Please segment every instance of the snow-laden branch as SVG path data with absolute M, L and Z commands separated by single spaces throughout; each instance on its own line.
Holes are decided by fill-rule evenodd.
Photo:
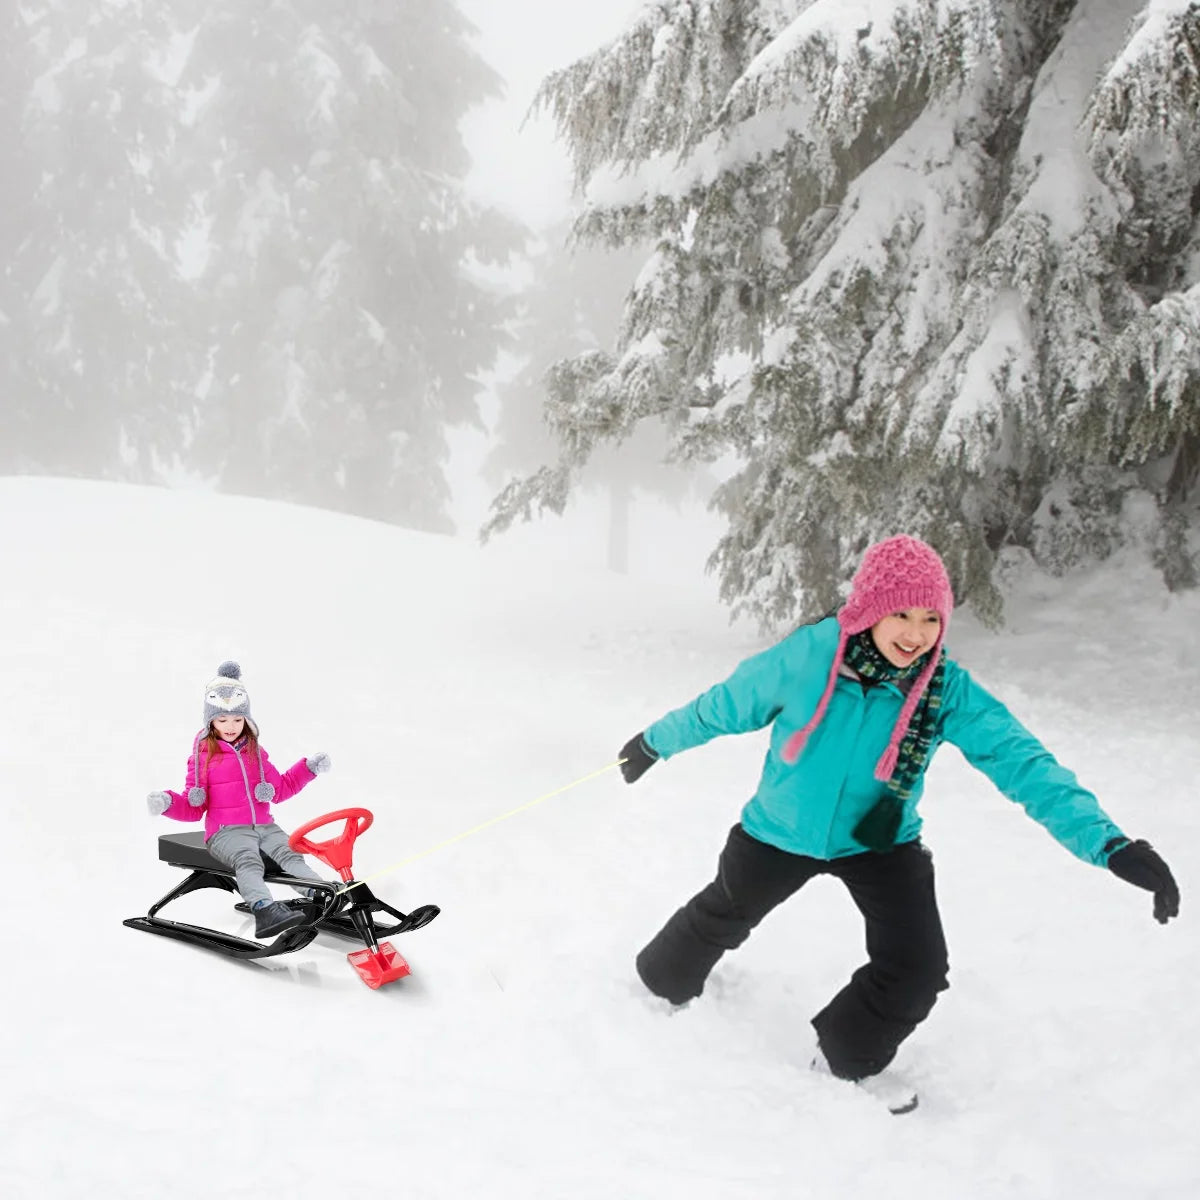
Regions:
M 675 109 L 640 108 L 675 78 L 655 66 L 644 80 L 612 82 L 611 102 L 621 109 L 624 90 L 640 86 L 637 103 L 623 106 L 628 118 L 624 140 L 614 128 L 612 144 L 587 143 L 589 158 L 579 163 L 589 204 L 602 209 L 649 210 L 661 198 L 676 202 L 716 183 L 726 174 L 741 176 L 756 163 L 778 156 L 813 176 L 827 194 L 850 167 L 860 167 L 899 134 L 930 99 L 1003 60 L 1006 24 L 975 0 L 815 0 L 773 36 L 734 79 L 726 70 L 727 91 L 716 104 L 714 76 L 681 109 L 687 112 L 687 129 L 680 129 Z M 557 110 L 561 127 L 573 146 L 580 135 L 569 104 Z M 547 82 L 547 93 L 568 102 L 574 82 L 565 75 Z
M 709 130 L 731 87 L 755 53 L 813 0 L 773 0 L 751 5 L 740 0 L 647 0 L 618 40 L 545 79 L 533 104 L 551 111 L 571 150 L 579 183 L 587 181 L 602 164 L 613 163 L 618 169 L 691 144 Z
M 1150 0 L 1133 34 L 1105 73 L 1091 99 L 1083 124 L 1090 155 L 1098 174 L 1112 185 L 1145 220 L 1159 227 L 1159 239 L 1185 236 L 1192 219 L 1192 191 L 1200 181 L 1200 5 L 1193 0 Z

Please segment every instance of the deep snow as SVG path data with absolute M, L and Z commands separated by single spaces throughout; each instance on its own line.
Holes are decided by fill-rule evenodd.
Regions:
M 83 482 L 1 479 L 0 786 L 8 816 L 0 1190 L 8 1200 L 383 1194 L 428 1198 L 663 1200 L 884 1197 L 1182 1199 L 1200 1194 L 1200 1046 L 1194 1009 L 1200 954 L 1190 909 L 1200 860 L 1197 595 L 1170 596 L 1136 555 L 1061 581 L 1016 573 L 1007 630 L 995 635 L 957 614 L 950 651 L 1079 772 L 1130 835 L 1149 837 L 1171 863 L 1183 891 L 1183 917 L 1164 929 L 1152 922 L 1150 897 L 1073 858 L 947 747 L 936 760 L 923 807 L 951 949 L 952 987 L 898 1059 L 923 1087 L 919 1113 L 894 1119 L 851 1087 L 810 1074 L 810 1018 L 862 958 L 861 931 L 848 899 L 832 881 L 815 881 L 720 965 L 703 1000 L 667 1016 L 638 989 L 631 958 L 673 908 L 708 879 L 726 831 L 754 784 L 766 734 L 724 739 L 656 767 L 633 789 L 613 771 L 376 880 L 376 890 L 401 908 L 436 901 L 444 914 L 425 930 L 397 939 L 415 975 L 375 993 L 344 962 L 349 943 L 323 938 L 290 958 L 249 966 L 122 927 L 183 877 L 156 859 L 156 836 L 185 827 L 146 815 L 145 792 L 180 784 L 206 681 L 224 657 L 240 660 L 266 747 L 281 765 L 325 748 L 334 769 L 276 812 L 286 829 L 331 808 L 365 804 L 378 818 L 357 849 L 359 874 L 375 872 L 612 762 L 627 736 L 721 677 L 763 642 L 713 603 L 711 584 L 691 576 L 618 578 L 584 567 L 568 541 L 527 535 L 486 547 L 269 502 Z M 249 924 L 215 893 L 180 900 L 174 913 L 245 933 Z

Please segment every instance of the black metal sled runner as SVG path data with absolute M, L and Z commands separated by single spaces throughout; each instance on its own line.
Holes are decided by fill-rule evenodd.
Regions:
M 372 989 L 411 973 L 404 958 L 382 938 L 422 928 L 441 912 L 437 905 L 423 905 L 406 914 L 378 899 L 366 884 L 352 879 L 352 843 L 374 820 L 368 809 L 354 808 L 335 811 L 306 823 L 292 834 L 288 843 L 296 852 L 315 855 L 342 875 L 342 884 L 304 879 L 286 874 L 274 860 L 264 854 L 265 881 L 310 889 L 314 898 L 285 901 L 306 915 L 306 923 L 286 929 L 270 943 L 251 940 L 201 926 L 166 919 L 156 915 L 169 903 L 193 891 L 211 887 L 237 894 L 233 871 L 208 852 L 202 831 L 160 835 L 159 859 L 191 873 L 151 907 L 145 917 L 128 918 L 123 925 L 191 943 L 234 958 L 259 959 L 303 949 L 322 931 L 359 941 L 364 947 L 346 956 L 358 974 Z M 317 828 L 341 819 L 347 822 L 341 834 L 325 842 L 311 842 L 306 835 Z M 387 914 L 391 922 L 377 922 L 377 914 Z M 240 902 L 234 908 L 248 913 L 248 906 Z

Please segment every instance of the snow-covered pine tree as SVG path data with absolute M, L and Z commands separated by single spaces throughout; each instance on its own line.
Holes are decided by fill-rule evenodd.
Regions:
M 252 12 L 239 0 L 194 4 L 196 33 L 182 81 L 199 96 L 192 128 L 198 161 L 208 164 L 196 214 L 206 230 L 211 360 L 205 402 L 224 419 L 197 436 L 230 488 L 298 499 L 430 530 L 448 530 L 445 431 L 449 425 L 478 422 L 476 377 L 502 345 L 504 305 L 496 292 L 471 278 L 471 264 L 501 262 L 521 242 L 516 226 L 467 199 L 462 184 L 470 163 L 457 126 L 465 111 L 500 85 L 469 44 L 470 27 L 450 0 L 352 1 L 331 6 L 323 0 L 296 0 Z M 242 422 L 247 411 L 262 414 L 251 431 Z
M 17 265 L 19 249 L 29 225 L 29 208 L 35 188 L 32 167 L 19 135 L 22 111 L 31 87 L 28 57 L 20 54 L 24 27 L 16 4 L 0 6 L 0 161 L 5 165 L 0 181 L 0 362 L 9 364 L 0 376 L 5 385 L 0 398 L 0 441 L 28 442 L 31 436 L 29 427 L 31 414 L 24 399 L 31 389 L 23 378 L 21 349 L 25 340 L 24 306 Z M 0 449 L 0 465 L 8 457 Z
M 474 264 L 503 260 L 521 239 L 512 222 L 467 200 L 461 183 L 470 163 L 457 128 L 461 115 L 499 82 L 470 46 L 470 29 L 450 0 L 287 1 L 263 7 L 227 0 L 135 0 L 94 6 L 83 21 L 65 0 L 30 0 L 16 22 L 35 65 L 23 104 L 22 143 L 35 164 L 30 226 L 17 267 L 25 283 L 30 381 L 22 401 L 36 445 L 5 442 L 2 461 L 36 469 L 151 479 L 197 474 L 228 490 L 295 499 L 423 528 L 447 529 L 446 426 L 478 421 L 476 375 L 503 341 L 503 306 L 491 288 L 471 277 Z
M 6 67 L 0 85 L 4 99 L 4 268 L 7 347 L 0 357 L 0 391 L 5 416 L 0 465 L 8 470 L 116 477 L 129 474 L 134 444 L 179 442 L 178 408 L 186 399 L 190 374 L 197 368 L 179 312 L 187 297 L 170 263 L 170 247 L 182 229 L 187 202 L 170 173 L 159 170 L 174 141 L 171 88 L 163 73 L 175 31 L 165 6 L 103 5 L 82 14 L 65 0 L 36 0 L 5 8 Z
M 572 150 L 585 202 L 579 234 L 616 245 L 652 237 L 657 246 L 631 295 L 615 353 L 602 371 L 591 354 L 558 367 L 547 414 L 560 439 L 561 461 L 506 494 L 513 510 L 556 506 L 598 443 L 621 439 L 647 417 L 669 422 L 675 457 L 702 461 L 733 450 L 743 466 L 716 494 L 729 526 L 712 555 L 725 599 L 769 625 L 829 607 L 868 541 L 902 529 L 924 536 L 945 554 L 959 588 L 987 617 L 999 615 L 992 570 L 1001 547 L 1024 546 L 1051 569 L 1106 553 L 1135 527 L 1158 546 L 1172 582 L 1190 579 L 1186 538 L 1196 495 L 1200 365 L 1197 108 L 1200 5 L 1175 0 L 648 0 L 621 38 L 545 81 L 542 92 Z

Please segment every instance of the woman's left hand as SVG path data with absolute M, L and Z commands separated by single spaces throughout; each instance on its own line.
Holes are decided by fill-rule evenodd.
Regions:
M 331 768 L 331 761 L 329 755 L 324 752 L 320 752 L 315 755 L 306 759 L 306 766 L 314 775 L 328 772 Z

